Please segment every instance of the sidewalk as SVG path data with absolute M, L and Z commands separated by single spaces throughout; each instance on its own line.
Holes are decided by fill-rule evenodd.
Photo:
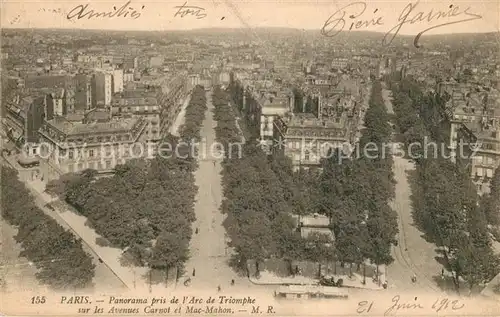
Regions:
M 185 120 L 185 114 L 187 106 L 188 106 L 191 99 L 191 93 L 186 96 L 184 100 L 181 108 L 177 116 L 169 130 L 169 133 L 176 136 L 179 136 L 179 128 L 184 124 Z
M 120 259 L 121 259 L 123 251 L 117 248 L 98 246 L 95 239 L 100 236 L 91 228 L 85 225 L 87 218 L 79 215 L 69 210 L 69 205 L 65 210 L 60 208 L 66 204 L 59 201 L 59 204 L 52 204 L 55 210 L 56 215 L 70 227 L 92 250 L 130 290 L 135 290 L 146 291 L 151 290 L 152 292 L 161 291 L 165 291 L 167 288 L 164 283 L 150 285 L 148 277 L 150 270 L 146 267 L 130 267 L 122 266 Z M 27 182 L 28 188 L 36 192 L 41 199 L 42 199 L 48 204 L 57 200 L 43 191 L 45 186 L 40 180 Z M 168 289 L 175 288 L 175 282 L 169 284 Z

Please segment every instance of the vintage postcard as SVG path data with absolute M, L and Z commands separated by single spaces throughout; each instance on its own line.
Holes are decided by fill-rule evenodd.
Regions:
M 178 316 L 183 315 L 266 316 L 500 316 L 500 1 L 445 1 L 391 0 L 369 1 L 298 0 L 143 0 L 1 0 L 1 189 L 0 316 Z

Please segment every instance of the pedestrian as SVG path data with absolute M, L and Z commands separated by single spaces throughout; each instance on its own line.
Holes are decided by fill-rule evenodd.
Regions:
M 217 288 L 217 291 L 220 292 L 221 291 L 221 287 L 220 284 Z
M 213 161 L 213 165 L 215 168 L 215 161 Z
M 414 273 L 411 279 L 412 282 L 415 283 L 416 283 L 417 278 L 415 274 Z
M 234 285 L 235 284 L 235 280 L 233 278 L 231 281 L 231 285 Z
M 195 234 L 198 234 L 198 230 L 199 231 L 197 227 L 195 230 Z
M 195 274 L 195 269 L 193 268 L 192 275 L 194 278 Z

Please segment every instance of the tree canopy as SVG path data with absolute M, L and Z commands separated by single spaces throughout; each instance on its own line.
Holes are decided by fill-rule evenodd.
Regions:
M 96 178 L 96 171 L 86 170 L 79 174 L 64 175 L 59 181 L 53 182 L 49 185 L 49 190 L 58 193 L 62 199 L 74 207 L 79 213 L 87 218 L 90 225 L 113 246 L 128 250 L 135 258 L 140 265 L 166 269 L 172 266 L 181 267 L 188 258 L 188 248 L 192 233 L 191 224 L 195 219 L 194 202 L 197 190 L 193 173 L 197 166 L 194 153 L 189 153 L 189 147 L 177 149 L 182 140 L 189 142 L 197 142 L 200 137 L 200 129 L 206 110 L 206 93 L 203 87 L 198 86 L 193 89 L 191 99 L 186 110 L 185 122 L 180 129 L 180 138 L 173 135 L 166 135 L 160 144 L 168 144 L 176 155 L 158 156 L 150 160 L 140 159 L 131 160 L 122 165 L 117 165 L 113 176 L 109 178 Z
M 12 225 L 18 227 L 18 232 L 14 239 L 22 246 L 21 256 L 25 257 L 37 267 L 36 277 L 41 283 L 46 284 L 51 288 L 61 290 L 65 289 L 86 288 L 92 284 L 95 266 L 92 262 L 92 258 L 83 250 L 81 240 L 77 239 L 73 234 L 63 228 L 53 219 L 36 206 L 30 192 L 18 178 L 17 172 L 13 169 L 3 166 L 1 171 L 2 181 L 2 217 Z
M 492 194 L 483 198 L 479 197 L 470 175 L 469 165 L 459 161 L 453 163 L 449 158 L 449 154 L 446 146 L 438 146 L 438 151 L 430 155 L 422 156 L 415 160 L 417 169 L 416 178 L 417 186 L 413 196 L 415 221 L 428 238 L 442 248 L 445 269 L 452 272 L 455 289 L 459 291 L 459 280 L 465 280 L 470 289 L 489 281 L 500 271 L 499 260 L 492 248 L 492 243 L 488 231 L 488 224 L 497 223 L 498 205 L 498 179 L 492 180 Z M 407 146 L 413 142 L 423 145 L 426 137 L 440 145 L 447 144 L 449 137 L 449 126 L 443 110 L 449 96 L 431 92 L 426 94 L 420 89 L 419 85 L 410 78 L 406 78 L 392 84 L 395 110 L 400 131 L 405 134 Z

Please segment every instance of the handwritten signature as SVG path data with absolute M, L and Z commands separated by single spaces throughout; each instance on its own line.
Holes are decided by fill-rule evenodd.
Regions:
M 454 21 L 446 22 L 427 28 L 416 35 L 414 39 L 414 46 L 418 48 L 420 37 L 427 31 L 448 25 L 462 23 L 483 18 L 482 16 L 474 13 L 468 12 L 471 10 L 470 6 L 462 10 L 458 5 L 450 5 L 446 11 L 435 10 L 431 9 L 430 11 L 426 12 L 421 11 L 417 12 L 415 11 L 420 1 L 414 3 L 409 3 L 402 11 L 399 16 L 398 23 L 389 30 L 385 35 L 382 41 L 383 45 L 389 45 L 399 33 L 403 26 L 417 24 L 423 22 L 428 23 L 436 21 L 442 21 L 445 19 L 460 17 L 461 19 Z M 378 9 L 373 12 L 370 19 L 362 18 L 365 13 L 367 6 L 365 2 L 360 1 L 351 3 L 343 7 L 331 15 L 324 24 L 321 30 L 321 34 L 328 37 L 334 37 L 344 30 L 346 24 L 351 23 L 347 31 L 355 30 L 367 27 L 384 25 L 383 16 L 376 16 Z
M 103 12 L 96 12 L 92 9 L 89 10 L 89 4 L 82 4 L 78 5 L 71 10 L 67 15 L 67 19 L 71 20 L 75 18 L 79 20 L 86 17 L 89 19 L 96 18 L 108 18 L 121 17 L 125 18 L 128 17 L 134 19 L 140 18 L 141 14 L 140 10 L 145 8 L 144 4 L 139 11 L 130 6 L 131 2 L 130 0 L 123 5 L 119 8 L 113 7 L 113 11 Z
M 188 15 L 194 16 L 198 19 L 202 19 L 204 18 L 208 15 L 202 11 L 205 11 L 205 9 L 201 7 L 193 6 L 187 6 L 187 2 L 186 1 L 183 5 L 174 7 L 175 8 L 179 10 L 174 14 L 174 18 L 178 16 L 182 18 Z

